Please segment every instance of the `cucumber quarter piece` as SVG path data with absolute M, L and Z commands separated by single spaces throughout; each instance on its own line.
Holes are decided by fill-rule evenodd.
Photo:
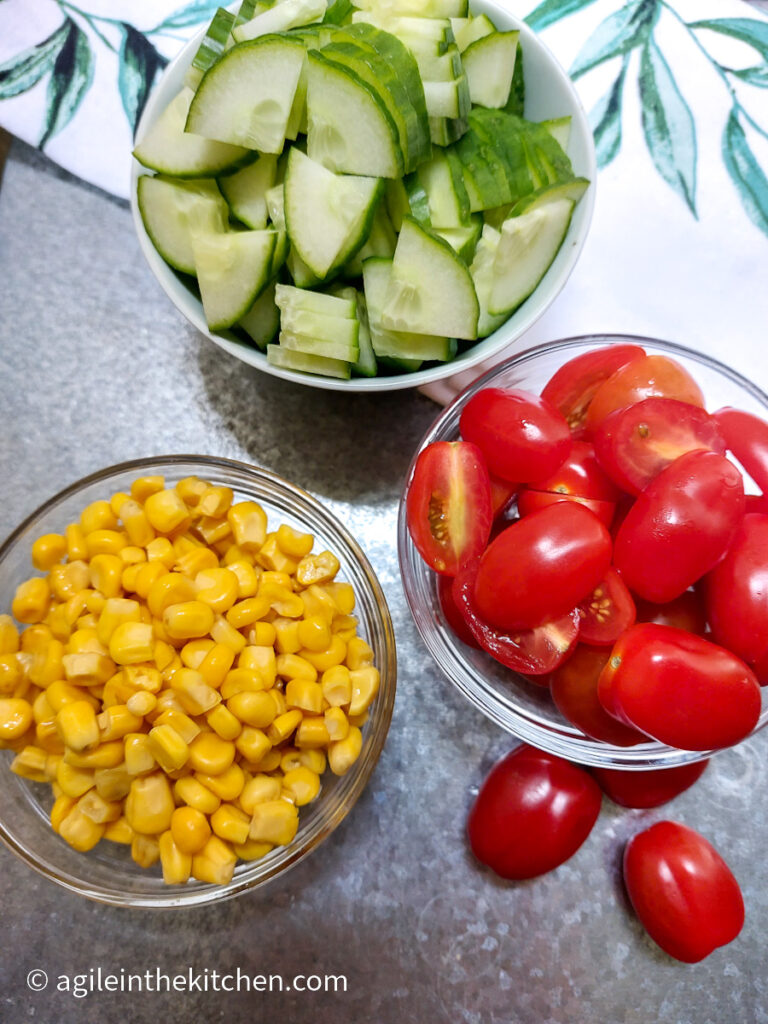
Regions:
M 545 120 L 540 123 L 552 136 L 565 152 L 567 150 L 570 139 L 572 116 L 563 116 L 563 117 Z
M 267 36 L 234 46 L 205 74 L 192 101 L 185 130 L 207 137 L 257 150 L 263 153 L 279 154 L 283 148 L 288 123 L 306 51 L 301 41 L 286 36 Z
M 274 185 L 276 173 L 277 156 L 265 153 L 248 166 L 232 174 L 220 177 L 218 181 L 219 187 L 226 200 L 233 215 L 249 228 L 256 230 L 265 228 L 268 217 L 266 193 Z
M 467 265 L 471 264 L 483 225 L 480 216 L 476 215 L 471 224 L 467 226 L 444 228 L 435 228 L 436 233 L 446 240 Z
M 356 293 L 357 316 L 359 325 L 358 340 L 358 358 L 352 368 L 354 374 L 367 377 L 377 376 L 378 369 L 376 357 L 373 349 L 365 297 L 361 291 Z
M 462 54 L 462 61 L 469 86 L 471 103 L 490 108 L 502 108 L 508 102 L 513 75 L 519 36 L 519 31 L 490 33 L 471 43 Z
M 194 233 L 192 241 L 198 282 L 207 323 L 211 330 L 218 330 L 232 326 L 246 315 L 268 282 L 276 234 L 272 231 L 245 231 L 220 233 Z
M 427 110 L 429 117 L 461 118 L 469 112 L 469 100 L 468 83 L 463 73 L 456 79 L 449 81 L 424 81 L 423 85 Z
M 343 379 L 349 379 L 351 375 L 351 363 L 343 360 L 334 359 L 286 349 L 276 344 L 271 344 L 267 346 L 267 359 L 270 364 L 278 368 L 303 372 Z
M 411 331 L 472 340 L 476 338 L 479 309 L 477 297 L 469 270 L 447 241 L 428 230 L 411 218 L 404 218 L 392 265 L 392 273 L 385 297 L 382 318 L 382 325 L 391 330 Z
M 282 0 L 282 1 L 259 13 L 252 19 L 235 27 L 232 34 L 236 42 L 242 42 L 265 36 L 272 33 L 282 33 L 292 28 L 307 25 L 322 19 L 327 7 L 326 0 Z
M 339 340 L 320 338 L 313 334 L 303 334 L 281 329 L 279 337 L 279 345 L 286 350 L 301 352 L 312 355 L 355 363 L 359 354 L 359 349 L 356 339 L 354 344 L 348 344 Z
M 236 15 L 220 7 L 214 14 L 203 39 L 186 73 L 184 81 L 186 86 L 195 91 L 203 75 L 221 56 L 225 49 L 232 45 L 231 32 L 236 20 Z
M 502 224 L 500 239 L 494 260 L 493 279 L 488 306 L 489 314 L 509 313 L 522 303 L 534 290 L 554 260 L 568 229 L 574 204 L 572 200 L 564 198 L 551 201 L 517 217 L 511 217 Z
M 389 0 L 385 5 L 379 0 L 356 0 L 356 6 L 363 10 L 378 12 L 384 9 L 388 15 L 428 18 L 432 19 L 457 18 L 464 18 L 467 14 L 467 0 Z
M 145 229 L 160 256 L 174 269 L 191 275 L 195 275 L 195 263 L 192 245 L 193 231 L 226 232 L 229 209 L 214 179 L 181 180 L 147 175 L 139 177 L 137 185 L 137 201 Z
M 250 337 L 253 342 L 264 352 L 266 347 L 277 335 L 280 324 L 280 312 L 275 302 L 275 283 L 273 279 L 259 296 L 248 311 L 240 320 L 238 324 Z
M 519 216 L 524 213 L 560 199 L 568 199 L 575 203 L 579 201 L 590 184 L 589 180 L 583 177 L 579 177 L 566 182 L 546 186 L 535 192 L 528 195 L 517 201 L 509 212 L 507 216 Z
M 134 150 L 133 155 L 144 166 L 156 171 L 176 177 L 210 177 L 239 166 L 253 159 L 253 153 L 248 149 L 185 132 L 185 125 L 194 93 L 192 89 L 184 87 L 170 103 Z
M 470 44 L 486 35 L 496 31 L 494 24 L 485 14 L 466 18 L 451 18 L 450 20 L 455 39 L 460 51 L 464 52 Z
M 276 289 L 276 303 L 282 312 L 295 311 L 302 311 L 323 317 L 330 317 L 336 319 L 356 320 L 356 305 L 354 299 L 338 295 L 333 295 L 284 284 L 277 284 Z
M 508 313 L 491 315 L 488 310 L 494 274 L 494 263 L 501 236 L 498 230 L 487 224 L 483 228 L 481 236 L 477 243 L 474 257 L 470 269 L 479 303 L 478 337 L 483 338 L 495 331 L 507 319 Z
M 314 338 L 321 342 L 333 343 L 348 348 L 356 348 L 358 343 L 358 320 L 313 313 L 299 309 L 281 309 L 281 330 L 291 334 L 304 335 Z M 350 361 L 355 361 L 356 356 Z
M 444 228 L 459 227 L 467 224 L 470 215 L 469 200 L 460 163 L 453 153 L 437 151 L 431 160 L 422 164 L 417 173 L 428 199 L 429 222 L 435 228 Z M 415 218 L 424 221 L 421 217 Z
M 291 244 L 297 253 L 315 275 L 321 279 L 340 266 L 362 246 L 368 236 L 376 207 L 383 192 L 383 182 L 378 178 L 335 174 L 294 147 L 290 152 L 284 185 L 286 225 Z

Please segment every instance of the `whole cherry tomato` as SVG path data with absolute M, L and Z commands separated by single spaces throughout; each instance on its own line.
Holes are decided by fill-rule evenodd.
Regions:
M 659 474 L 640 494 L 626 516 L 616 536 L 613 562 L 629 588 L 640 597 L 655 603 L 672 601 L 713 568 L 727 550 L 743 517 L 745 504 L 742 477 L 736 467 L 723 456 L 711 451 L 693 451 L 681 456 Z
M 611 646 L 625 630 L 634 624 L 636 616 L 635 605 L 631 594 L 615 569 L 609 568 L 604 578 L 584 601 L 579 604 L 580 624 L 580 642 L 601 646 Z
M 611 540 L 605 527 L 591 511 L 576 503 L 562 502 L 528 515 L 503 530 L 486 549 L 480 559 L 474 596 L 479 614 L 489 624 L 503 630 L 530 629 L 570 612 L 604 577 L 610 564 Z
M 456 605 L 452 592 L 454 578 L 439 574 L 437 582 L 439 603 L 447 624 L 454 634 L 464 643 L 479 650 L 480 646 L 468 625 L 462 612 Z
M 517 507 L 519 515 L 523 517 L 531 513 L 561 502 L 571 502 L 582 505 L 594 514 L 607 528 L 611 527 L 616 507 L 613 503 L 574 495 L 540 491 L 529 489 L 525 489 L 519 492 L 517 499 Z
M 631 362 L 645 357 L 645 351 L 639 346 L 628 344 L 617 344 L 586 352 L 566 362 L 553 376 L 542 391 L 542 396 L 558 409 L 568 423 L 574 438 L 579 438 L 585 435 L 584 422 L 589 404 L 600 386 L 617 371 Z
M 762 419 L 745 411 L 724 407 L 713 414 L 727 446 L 763 492 L 768 491 L 768 423 Z
M 725 861 L 705 838 L 690 828 L 672 821 L 661 821 L 633 837 L 625 848 L 623 868 L 628 895 L 641 922 L 652 939 L 669 955 L 686 963 L 698 963 L 715 950 L 736 938 L 744 924 L 744 903 L 739 885 Z
M 506 509 L 519 489 L 519 485 L 513 482 L 504 480 L 489 473 L 490 479 L 492 515 L 496 518 L 502 514 Z
M 703 636 L 707 628 L 707 618 L 700 590 L 688 590 L 670 602 L 663 604 L 656 604 L 639 599 L 635 600 L 636 612 L 636 621 L 641 622 L 649 622 L 676 627 Z
M 586 840 L 598 816 L 601 803 L 600 789 L 586 771 L 562 759 L 522 745 L 497 763 L 484 782 L 469 815 L 468 834 L 473 854 L 482 862 L 505 879 L 526 879 L 546 873 L 568 860 Z
M 481 553 L 487 544 L 492 522 L 490 483 L 483 456 L 475 446 L 467 442 L 436 442 L 429 445 L 419 454 L 407 492 L 406 503 L 407 525 L 414 543 L 424 561 L 437 572 L 453 576 L 463 562 Z
M 532 481 L 528 486 L 533 490 L 610 502 L 617 502 L 621 496 L 621 492 L 599 463 L 593 445 L 588 442 L 576 440 L 564 462 L 550 476 Z
M 655 808 L 669 801 L 692 786 L 703 774 L 709 762 L 705 759 L 692 763 L 666 768 L 647 770 L 622 770 L 595 767 L 590 770 L 606 795 L 615 803 L 625 807 L 643 809 Z
M 460 416 L 460 431 L 463 438 L 477 445 L 484 455 L 490 473 L 509 481 L 523 482 L 553 473 L 569 454 L 571 447 L 571 436 L 566 422 L 553 406 L 545 400 L 525 391 L 489 387 L 477 392 L 467 403 Z
M 681 455 L 697 449 L 708 449 L 724 455 L 726 449 L 716 421 L 702 408 L 669 398 L 650 398 L 610 413 L 595 432 L 594 447 L 601 466 L 614 482 L 625 491 L 636 495 L 665 468 Z
M 761 690 L 753 672 L 741 659 L 724 648 L 680 629 L 643 622 L 627 630 L 615 645 L 598 681 L 598 696 L 605 709 L 620 720 L 659 741 L 685 750 L 706 750 L 724 747 L 737 743 L 752 731 L 761 713 Z
M 744 518 L 726 555 L 706 577 L 705 586 L 707 615 L 714 640 L 731 650 L 750 664 L 760 661 L 768 652 L 768 515 L 748 514 Z

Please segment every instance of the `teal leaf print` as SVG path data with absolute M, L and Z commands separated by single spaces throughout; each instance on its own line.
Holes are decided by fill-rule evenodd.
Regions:
M 659 10 L 658 0 L 632 0 L 620 10 L 606 18 L 596 29 L 579 52 L 570 70 L 571 78 L 576 78 L 608 60 L 627 53 L 631 50 L 645 43 L 658 16 Z
M 56 58 L 48 88 L 44 128 L 39 145 L 41 149 L 69 123 L 93 80 L 93 55 L 86 35 L 71 19 L 67 19 L 67 32 L 63 45 Z
M 559 20 L 592 4 L 596 0 L 544 0 L 523 20 L 535 31 L 540 31 Z
M 724 18 L 697 21 L 689 24 L 691 29 L 702 28 L 707 29 L 733 37 L 751 46 L 759 52 L 764 60 L 768 61 L 768 21 L 746 18 Z
M 730 69 L 730 73 L 746 83 L 761 88 L 768 88 L 768 64 L 764 64 L 744 69 Z
M 697 216 L 695 202 L 697 149 L 694 118 L 678 87 L 667 62 L 652 37 L 642 51 L 639 78 L 640 96 L 642 104 L 642 121 L 646 144 L 658 172 L 685 201 L 693 214 Z
M 52 69 L 57 56 L 64 44 L 69 29 L 65 21 L 60 27 L 41 43 L 16 55 L 8 61 L 0 65 L 0 99 L 7 99 L 29 90 L 48 72 Z
M 748 143 L 747 138 L 736 111 L 732 109 L 723 134 L 722 145 L 723 158 L 727 169 L 738 191 L 746 213 L 759 229 L 768 235 L 768 179 L 758 163 Z
M 192 2 L 174 12 L 151 31 L 158 32 L 165 30 L 184 28 L 198 24 L 211 18 L 220 4 L 220 0 L 192 0 Z
M 135 132 L 157 73 L 167 64 L 167 60 L 159 53 L 145 35 L 126 23 L 122 24 L 123 36 L 119 58 L 118 83 L 122 103 L 133 132 Z
M 598 169 L 607 166 L 617 155 L 621 147 L 622 133 L 621 108 L 624 84 L 629 58 L 625 55 L 620 72 L 610 89 L 590 113 L 590 122 L 594 136 Z

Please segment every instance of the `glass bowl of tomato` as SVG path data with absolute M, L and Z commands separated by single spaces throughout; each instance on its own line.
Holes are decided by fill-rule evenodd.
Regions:
M 768 723 L 768 688 L 755 685 L 768 679 L 768 659 L 752 655 L 749 636 L 740 637 L 737 615 L 726 611 L 735 574 L 768 523 L 768 503 L 759 492 L 768 490 L 768 426 L 760 433 L 768 416 L 768 396 L 745 377 L 708 356 L 667 341 L 616 335 L 596 335 L 566 339 L 532 348 L 501 363 L 474 382 L 444 410 L 421 441 L 409 469 L 399 511 L 398 546 L 404 589 L 417 629 L 439 668 L 476 709 L 513 735 L 538 748 L 585 765 L 643 770 L 698 762 L 732 743 L 675 742 L 656 739 L 609 714 L 597 698 L 597 682 L 614 649 L 610 631 L 631 639 L 633 623 L 663 624 L 693 634 L 692 644 L 713 640 L 739 652 L 754 670 L 748 696 L 750 735 Z M 544 398 L 562 414 L 557 428 L 532 404 L 527 412 L 529 456 L 542 458 L 541 483 L 515 486 L 491 474 L 491 542 L 512 523 L 523 524 L 530 513 L 547 516 L 567 491 L 579 495 L 551 519 L 564 534 L 557 542 L 562 572 L 544 600 L 533 582 L 547 551 L 532 556 L 523 543 L 508 544 L 495 570 L 503 575 L 505 563 L 526 580 L 532 614 L 539 614 L 552 601 L 555 625 L 521 632 L 524 661 L 506 657 L 492 628 L 484 650 L 476 641 L 486 635 L 468 627 L 465 609 L 482 595 L 457 564 L 431 568 L 420 554 L 435 540 L 487 552 L 488 508 L 472 496 L 477 474 L 471 446 L 450 444 L 482 434 L 484 462 L 502 464 L 505 453 L 487 447 L 501 421 L 515 412 L 488 400 L 494 389 L 521 391 Z M 696 531 L 678 543 L 673 565 L 657 562 L 641 548 L 616 571 L 618 544 L 612 547 L 613 565 L 596 570 L 608 587 L 564 617 L 560 606 L 580 567 L 574 561 L 594 557 L 599 518 L 615 539 L 634 499 L 662 468 L 712 456 L 714 447 L 728 472 L 737 464 L 746 494 L 746 511 L 765 514 L 735 554 L 700 576 L 714 579 L 705 599 L 701 581 L 670 601 L 664 593 L 665 578 L 678 571 L 678 554 L 685 573 L 701 556 L 702 539 Z M 633 422 L 629 414 L 612 416 L 613 431 L 597 430 L 599 421 L 649 396 L 664 397 L 663 403 L 645 403 L 648 423 Z M 555 470 L 546 461 L 562 442 L 562 416 L 567 421 L 573 443 L 570 456 Z M 413 474 L 419 460 L 427 464 L 428 493 L 419 493 Z M 572 521 L 582 540 L 569 567 L 567 531 Z M 413 513 L 408 507 L 422 502 L 422 537 Z M 719 412 L 713 441 L 711 419 L 695 407 Z M 710 513 L 705 487 L 694 499 Z M 634 365 L 650 373 L 617 371 L 636 358 Z M 435 495 L 454 503 L 452 519 Z M 493 601 L 486 597 L 483 616 L 493 617 Z M 657 445 L 642 444 L 648 425 Z M 514 671 L 519 664 L 536 666 L 531 672 Z M 687 452 L 682 461 L 662 451 Z M 719 616 L 713 636 L 708 617 Z M 524 530 L 508 534 L 524 541 Z M 600 467 L 611 467 L 609 480 Z M 610 491 L 617 478 L 623 487 Z

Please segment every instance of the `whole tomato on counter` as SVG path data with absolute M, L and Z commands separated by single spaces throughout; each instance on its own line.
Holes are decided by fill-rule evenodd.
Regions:
M 612 769 L 597 767 L 590 769 L 604 793 L 615 803 L 625 807 L 643 809 L 653 808 L 668 802 L 692 786 L 702 775 L 710 762 L 705 759 L 697 762 L 666 768 L 643 771 Z

